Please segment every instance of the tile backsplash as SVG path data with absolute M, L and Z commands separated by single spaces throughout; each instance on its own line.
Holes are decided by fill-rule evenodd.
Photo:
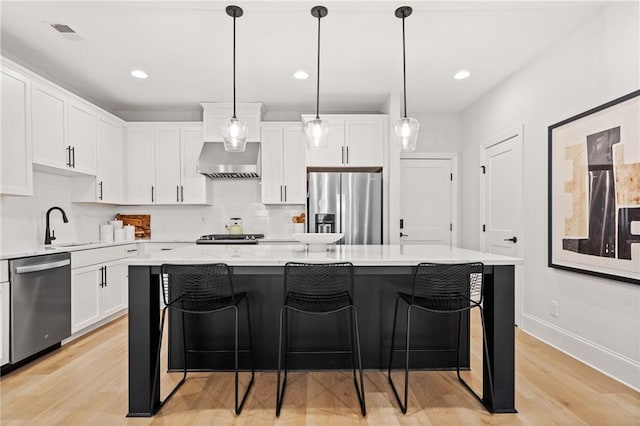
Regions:
M 0 195 L 0 252 L 10 252 L 37 247 L 44 243 L 45 213 L 51 206 L 58 206 L 65 210 L 70 222 L 64 225 L 60 212 L 54 211 L 51 215 L 51 227 L 55 232 L 57 243 L 80 241 L 97 241 L 99 237 L 99 225 L 113 218 L 116 213 L 127 214 L 151 214 L 151 239 L 182 240 L 194 240 L 201 235 L 213 233 L 226 233 L 225 226 L 231 217 L 241 217 L 244 233 L 262 233 L 270 237 L 289 237 L 293 231 L 291 217 L 304 211 L 305 205 L 265 205 L 260 202 L 260 180 L 214 180 L 212 187 L 213 204 L 204 206 L 179 205 L 175 206 L 116 206 L 93 204 L 72 203 L 70 186 L 73 178 L 41 172 L 34 172 L 34 197 Z

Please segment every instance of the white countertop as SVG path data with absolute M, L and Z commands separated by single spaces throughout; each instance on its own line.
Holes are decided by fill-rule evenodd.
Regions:
M 283 266 L 287 261 L 308 262 L 335 262 L 348 261 L 357 266 L 412 266 L 422 262 L 448 263 L 481 262 L 487 265 L 516 265 L 522 263 L 522 259 L 445 246 L 425 245 L 337 245 L 328 250 L 323 246 L 309 248 L 303 244 L 283 245 L 260 244 L 256 245 L 192 245 L 187 246 L 169 251 L 154 253 L 150 255 L 126 259 L 123 262 L 129 265 L 154 266 L 166 263 L 184 264 L 197 263 L 226 263 L 232 266 Z

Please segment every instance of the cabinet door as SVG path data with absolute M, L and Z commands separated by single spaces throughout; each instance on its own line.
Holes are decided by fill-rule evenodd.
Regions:
M 0 121 L 1 125 L 0 156 L 0 194 L 33 195 L 32 149 L 31 130 L 31 98 L 30 94 L 31 84 L 27 78 L 10 69 L 4 67 L 1 71 L 0 91 L 1 99 L 1 114 Z
M 65 131 L 66 98 L 64 94 L 54 89 L 32 81 L 32 113 L 33 163 L 67 170 L 69 162 Z
M 329 122 L 330 126 L 328 137 L 328 145 L 327 149 L 312 150 L 306 149 L 306 165 L 309 167 L 338 167 L 344 165 L 344 119 L 334 117 L 322 118 L 325 119 Z
M 345 118 L 345 144 L 346 148 L 345 159 L 345 165 L 352 167 L 383 166 L 384 150 L 384 141 L 386 137 L 386 116 L 381 117 L 361 118 Z
M 261 187 L 262 203 L 267 204 L 279 204 L 284 202 L 283 173 L 283 127 L 279 125 L 262 126 L 262 131 L 261 154 L 262 158 L 261 169 Z
M 306 178 L 305 155 L 305 144 L 303 132 L 300 126 L 292 126 L 290 127 L 285 127 L 283 133 L 283 180 L 285 189 L 284 194 L 284 199 L 287 204 L 306 204 Z
M 156 203 L 169 204 L 175 204 L 180 202 L 180 135 L 179 128 L 156 128 L 155 133 L 156 178 L 157 194 Z
M 117 203 L 122 201 L 123 183 L 122 176 L 123 130 L 122 126 L 103 117 L 99 116 L 97 127 L 97 159 L 96 182 L 97 200 L 112 203 Z
M 101 266 L 97 265 L 93 265 L 87 267 L 72 269 L 71 290 L 71 332 L 74 333 L 97 322 L 100 318 L 100 305 L 99 301 L 102 279 L 102 273 Z
M 95 159 L 96 151 L 96 119 L 94 111 L 89 105 L 81 103 L 72 99 L 69 103 L 68 115 L 69 113 L 68 130 L 68 144 L 71 148 L 71 168 L 76 171 L 92 175 L 96 173 Z
M 180 154 L 181 162 L 181 202 L 205 204 L 211 202 L 211 180 L 197 172 L 197 163 L 203 144 L 203 131 L 201 127 L 196 127 L 192 128 L 181 128 L 180 139 L 180 144 L 181 150 Z
M 106 263 L 105 286 L 100 288 L 100 317 L 105 318 L 127 307 L 126 298 L 126 287 L 127 281 L 126 270 L 126 266 L 117 262 Z
M 154 129 L 152 126 L 136 126 L 126 128 L 125 158 L 126 182 L 126 199 L 128 203 L 137 204 L 148 204 L 155 201 L 155 152 Z

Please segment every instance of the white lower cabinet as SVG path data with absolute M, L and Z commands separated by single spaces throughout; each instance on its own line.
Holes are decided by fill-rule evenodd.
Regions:
M 136 244 L 81 251 L 72 253 L 72 291 L 71 310 L 72 334 L 80 331 L 123 310 L 128 307 L 127 288 L 127 267 L 119 261 L 127 255 L 127 250 L 136 249 Z
M 10 313 L 9 309 L 10 295 L 9 290 L 10 288 L 8 278 L 8 262 L 3 260 L 0 264 L 0 366 L 9 363 L 9 317 Z

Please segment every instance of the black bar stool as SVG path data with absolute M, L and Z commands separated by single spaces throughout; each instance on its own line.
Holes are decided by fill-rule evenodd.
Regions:
M 223 350 L 210 352 L 233 352 L 235 356 L 235 414 L 239 415 L 254 381 L 254 370 L 253 347 L 249 302 L 246 292 L 234 293 L 230 269 L 227 264 L 206 264 L 188 265 L 166 264 L 161 266 L 162 293 L 165 306 L 162 313 L 159 331 L 159 339 L 154 378 L 152 401 L 154 401 L 160 366 L 160 355 L 165 316 L 168 309 L 180 312 L 182 316 L 182 335 L 184 372 L 181 380 L 160 404 L 160 408 L 166 403 L 185 382 L 187 374 L 187 352 L 185 330 L 185 313 L 196 314 L 212 314 L 231 309 L 235 310 L 235 346 L 233 350 Z M 251 360 L 251 378 L 240 404 L 238 396 L 239 352 L 250 352 Z M 239 350 L 239 312 L 238 305 L 243 299 L 247 303 L 247 325 L 249 333 L 249 350 Z
M 352 362 L 354 383 L 362 414 L 366 417 L 366 409 L 363 382 L 363 377 L 357 316 L 357 310 L 352 300 L 353 284 L 353 265 L 348 262 L 315 264 L 290 262 L 285 265 L 284 274 L 284 304 L 280 311 L 279 354 L 278 359 L 276 417 L 280 415 L 281 408 L 285 391 L 288 371 L 288 355 L 295 352 L 290 352 L 288 346 L 288 321 L 289 311 L 312 315 L 330 315 L 346 310 L 350 311 L 349 318 Z M 281 387 L 281 364 L 284 351 L 284 380 Z M 356 374 L 356 364 L 359 371 L 359 385 Z M 284 333 L 284 350 L 283 349 L 283 331 Z M 335 353 L 328 351 L 324 353 Z
M 415 271 L 411 295 L 399 292 L 396 298 L 389 365 L 388 370 L 388 379 L 403 414 L 407 412 L 409 373 L 410 338 L 411 322 L 411 312 L 413 308 L 438 313 L 453 313 L 458 312 L 458 333 L 456 355 L 457 362 L 456 369 L 458 378 L 471 393 L 482 403 L 483 401 L 463 379 L 460 375 L 460 352 L 462 317 L 463 312 L 476 307 L 480 309 L 485 360 L 489 374 L 483 376 L 489 380 L 489 385 L 492 402 L 494 397 L 491 368 L 485 329 L 484 313 L 482 305 L 483 297 L 483 263 L 445 264 L 422 263 L 417 266 Z M 400 299 L 408 304 L 407 313 L 407 325 L 405 351 L 404 404 L 401 400 L 391 377 L 398 308 Z

